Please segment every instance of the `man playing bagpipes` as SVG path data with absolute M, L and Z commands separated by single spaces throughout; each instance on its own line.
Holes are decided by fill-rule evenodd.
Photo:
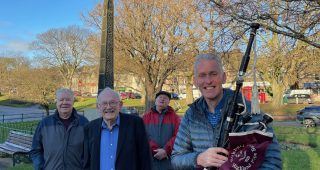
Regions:
M 194 68 L 194 84 L 201 90 L 202 97 L 191 104 L 181 122 L 174 146 L 172 156 L 172 164 L 175 169 L 187 170 L 192 169 L 209 169 L 213 168 L 228 169 L 237 169 L 241 170 L 250 169 L 282 169 L 280 148 L 271 126 L 267 124 L 269 120 L 265 121 L 263 114 L 250 114 L 250 103 L 244 100 L 240 93 L 234 97 L 235 92 L 229 89 L 225 89 L 221 86 L 226 82 L 226 75 L 224 71 L 220 57 L 214 54 L 201 54 L 196 57 Z M 227 114 L 235 101 L 239 105 L 243 105 L 245 109 L 237 118 L 231 117 Z M 223 129 L 237 129 L 236 133 L 230 133 Z M 228 127 L 233 120 L 236 119 L 235 125 Z M 239 122 L 243 122 L 243 126 L 238 126 Z

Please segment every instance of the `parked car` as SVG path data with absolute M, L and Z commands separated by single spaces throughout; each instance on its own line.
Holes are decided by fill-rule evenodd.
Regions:
M 83 95 L 81 96 L 87 97 L 91 97 L 93 95 L 89 92 L 85 92 L 81 94 Z
M 126 92 L 120 92 L 120 96 L 121 100 L 128 99 L 128 96 Z
M 296 94 L 306 94 L 311 95 L 312 94 L 312 90 L 310 89 L 295 89 L 293 90 L 289 89 L 284 92 L 284 96 L 288 97 Z
M 139 116 L 139 114 L 138 109 L 137 109 L 134 107 L 126 106 L 124 106 L 122 107 L 120 112 L 122 113 L 134 115 Z
M 171 99 L 174 100 L 179 100 L 179 95 L 176 93 L 171 93 Z
M 308 94 L 296 94 L 286 97 L 286 99 L 284 99 L 284 103 L 285 101 L 289 104 L 311 104 L 313 103 L 310 95 Z
M 186 93 L 181 93 L 178 95 L 179 99 L 186 99 Z
M 141 94 L 137 93 L 134 93 L 135 99 L 141 99 L 142 98 Z
M 120 92 L 120 96 L 122 100 L 127 99 L 140 99 L 141 97 L 141 95 L 137 93 L 129 92 Z
M 75 97 L 76 96 L 81 96 L 81 92 L 79 91 L 73 91 Z
M 297 112 L 297 121 L 299 121 L 306 127 L 313 127 L 320 124 L 320 106 L 307 106 L 309 107 L 305 107 L 305 108 L 298 111 Z
M 132 92 L 126 92 L 128 100 L 129 99 L 135 99 L 136 98 L 134 93 Z

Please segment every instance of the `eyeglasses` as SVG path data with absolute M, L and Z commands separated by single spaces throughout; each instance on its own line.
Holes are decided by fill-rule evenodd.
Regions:
M 98 105 L 100 105 L 104 107 L 107 107 L 109 104 L 110 107 L 114 107 L 118 106 L 119 102 L 120 101 L 112 101 L 108 102 L 103 102 Z

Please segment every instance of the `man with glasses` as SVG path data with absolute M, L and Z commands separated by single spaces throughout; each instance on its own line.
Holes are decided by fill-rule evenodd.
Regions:
M 97 110 L 101 115 L 103 117 L 91 121 L 85 128 L 84 155 L 84 169 L 99 170 L 99 169 L 107 170 L 122 169 L 141 170 L 151 170 L 151 153 L 148 146 L 148 142 L 146 132 L 143 121 L 140 117 L 121 113 L 120 112 L 122 105 L 119 94 L 108 87 L 99 93 L 97 100 Z

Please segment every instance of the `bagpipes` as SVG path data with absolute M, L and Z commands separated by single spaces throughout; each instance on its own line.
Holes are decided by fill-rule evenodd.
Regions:
M 243 78 L 246 72 L 248 64 L 250 60 L 250 53 L 251 49 L 257 30 L 260 26 L 259 24 L 255 23 L 250 25 L 251 29 L 249 41 L 244 55 L 242 59 L 236 82 L 236 87 L 230 104 L 229 102 L 222 120 L 225 120 L 226 126 L 221 127 L 220 132 L 220 139 L 217 147 L 223 147 L 229 151 L 228 160 L 219 168 L 224 170 L 229 169 L 249 170 L 258 169 L 261 164 L 263 163 L 265 152 L 268 146 L 272 141 L 273 135 L 272 133 L 266 132 L 267 124 L 273 121 L 272 117 L 267 114 L 263 114 L 263 119 L 257 122 L 253 123 L 247 123 L 251 120 L 252 116 L 251 114 L 245 114 L 245 102 L 243 98 L 243 103 L 238 103 L 238 99 L 241 95 L 239 94 L 244 80 Z M 239 132 L 243 126 L 251 127 L 251 129 L 244 132 Z

